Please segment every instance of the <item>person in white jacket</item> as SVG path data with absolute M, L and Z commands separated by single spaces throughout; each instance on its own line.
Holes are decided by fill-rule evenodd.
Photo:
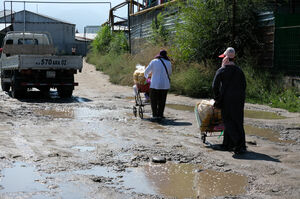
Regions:
M 152 73 L 151 79 L 150 90 L 150 97 L 152 113 L 152 118 L 161 120 L 160 119 L 164 118 L 164 112 L 167 95 L 168 91 L 170 88 L 170 76 L 172 72 L 172 69 L 170 59 L 168 58 L 166 50 L 161 50 L 159 54 L 155 56 L 155 57 L 149 64 L 146 69 L 144 74 L 147 79 L 150 73 Z

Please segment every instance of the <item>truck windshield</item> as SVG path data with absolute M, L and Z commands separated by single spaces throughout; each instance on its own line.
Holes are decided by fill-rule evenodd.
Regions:
M 24 38 L 26 39 L 21 38 L 23 39 L 18 39 L 18 44 L 22 45 L 20 44 L 31 45 L 38 45 L 38 40 L 36 39 L 28 39 Z

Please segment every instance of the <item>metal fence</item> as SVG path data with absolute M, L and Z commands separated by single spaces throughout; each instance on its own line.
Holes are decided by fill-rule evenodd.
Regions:
M 275 31 L 274 62 L 274 66 L 276 69 L 286 71 L 291 74 L 296 75 L 300 75 L 300 18 L 300 14 L 277 14 L 275 17 Z
M 130 17 L 130 21 L 131 27 L 130 25 L 131 43 L 131 52 L 134 54 L 140 51 L 141 46 L 149 40 L 152 36 L 152 31 L 151 24 L 156 21 L 156 18 L 159 13 L 162 13 L 164 16 L 164 25 L 166 28 L 170 33 L 174 33 L 175 31 L 175 27 L 176 23 L 178 20 L 177 10 L 172 9 L 168 9 L 164 7 L 156 9 L 154 9 L 148 12 L 145 12 L 141 14 L 135 15 Z

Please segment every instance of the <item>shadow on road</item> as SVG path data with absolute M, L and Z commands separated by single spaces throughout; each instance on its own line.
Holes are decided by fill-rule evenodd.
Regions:
M 279 159 L 271 157 L 271 156 L 264 154 L 251 151 L 247 151 L 246 153 L 242 154 L 234 154 L 232 157 L 236 159 L 253 160 L 261 160 L 266 161 L 281 162 Z
M 159 120 L 154 120 L 150 118 L 146 118 L 148 119 L 144 119 L 146 120 L 157 123 L 163 126 L 189 126 L 193 124 L 189 122 L 183 122 L 177 121 L 177 119 L 166 118 Z
M 234 154 L 232 157 L 236 159 L 247 160 L 261 160 L 266 161 L 281 162 L 280 160 L 272 157 L 268 155 L 251 151 L 246 151 L 245 153 L 241 154 Z M 221 144 L 210 144 L 210 143 L 204 147 L 209 148 L 214 150 L 219 151 L 229 152 L 228 150 L 224 150 L 221 146 Z M 233 152 L 232 150 L 231 152 Z
M 46 103 L 44 102 L 51 103 L 81 103 L 88 102 L 93 101 L 89 99 L 76 96 L 72 96 L 71 98 L 60 98 L 57 93 L 56 91 L 50 91 L 49 93 L 45 93 L 38 91 L 28 91 L 22 98 L 18 98 L 18 100 L 22 102 L 37 103 Z M 11 96 L 11 93 L 8 94 Z

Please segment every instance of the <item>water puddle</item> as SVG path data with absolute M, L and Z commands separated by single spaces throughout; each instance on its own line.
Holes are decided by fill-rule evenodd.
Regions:
M 113 182 L 121 182 L 117 186 L 134 191 L 138 193 L 151 194 L 158 194 L 170 197 L 174 197 L 179 199 L 188 198 L 209 198 L 217 196 L 231 196 L 245 193 L 245 188 L 247 184 L 247 178 L 244 176 L 232 173 L 219 172 L 212 170 L 202 170 L 201 165 L 166 163 L 168 164 L 157 164 L 151 163 L 141 168 L 129 168 L 124 172 L 118 172 L 106 167 L 95 167 L 91 169 L 78 171 L 76 173 L 84 175 L 90 175 L 101 176 L 109 178 L 113 178 Z
M 37 181 L 41 180 L 41 176 L 36 172 L 34 167 L 32 167 L 20 162 L 16 162 L 13 168 L 7 168 L 3 169 L 2 174 L 3 176 L 0 182 L 1 187 L 4 189 L 0 190 L 0 193 L 15 192 L 36 192 L 45 191 L 47 190 L 46 186 L 41 184 Z
M 279 133 L 274 131 L 270 129 L 261 128 L 255 127 L 248 125 L 244 125 L 245 133 L 248 135 L 254 135 L 256 136 L 265 138 L 273 142 L 282 143 L 293 143 L 296 141 L 292 140 L 282 140 L 280 139 L 280 135 Z
M 93 118 L 102 116 L 106 115 L 109 110 L 98 110 L 85 107 L 81 107 L 83 108 L 57 108 L 51 109 L 37 110 L 36 109 L 35 114 L 45 116 L 49 116 L 55 118 L 69 118 L 76 119 Z
M 5 197 L 6 195 L 11 196 L 14 198 L 24 198 L 41 199 L 39 198 L 47 199 L 66 198 L 79 199 L 86 198 L 90 192 L 89 188 L 83 184 L 79 184 L 75 182 L 68 182 L 67 177 L 63 176 L 63 178 L 59 180 L 59 183 L 54 185 L 58 191 L 54 194 L 49 194 L 53 186 L 50 182 L 46 180 L 45 176 L 49 177 L 54 178 L 55 175 L 41 174 L 37 172 L 35 167 L 26 164 L 21 162 L 15 162 L 12 168 L 7 168 L 3 169 L 1 173 L 2 175 L 0 183 L 1 191 L 0 189 L 1 196 Z
M 285 119 L 286 117 L 276 114 L 278 113 L 270 112 L 263 111 L 249 110 L 245 110 L 244 113 L 244 117 L 250 118 L 261 119 Z
M 228 173 L 211 170 L 202 170 L 201 165 L 183 164 L 175 164 L 169 163 L 162 165 L 150 165 L 145 168 L 145 173 L 150 182 L 156 186 L 161 194 L 168 196 L 179 198 L 211 198 L 217 196 L 232 196 L 240 194 L 245 193 L 245 188 L 247 184 L 247 178 L 244 176 L 232 173 Z
M 79 152 L 88 152 L 93 151 L 97 148 L 89 146 L 75 146 L 71 148 L 74 149 L 81 151 Z
M 135 97 L 133 96 L 129 96 L 124 98 L 127 100 L 135 100 Z
M 74 110 L 70 108 L 65 108 L 63 109 L 51 109 L 37 110 L 34 112 L 38 115 L 47 116 L 50 116 L 54 118 L 74 118 Z
M 177 110 L 184 111 L 189 111 L 193 112 L 194 110 L 194 106 L 183 105 L 179 104 L 166 104 L 166 107 Z
M 261 119 L 285 119 L 286 117 L 276 114 L 278 113 L 264 111 L 248 110 L 244 110 L 244 117 L 248 118 Z M 194 106 L 185 105 L 175 104 L 166 104 L 166 107 L 177 110 L 184 111 L 188 111 L 193 112 L 194 110 Z
M 75 171 L 74 174 L 85 175 L 90 175 L 98 177 L 105 177 L 109 179 L 106 185 L 129 191 L 146 194 L 157 194 L 180 199 L 187 198 L 209 198 L 219 196 L 232 196 L 245 193 L 245 188 L 247 184 L 247 177 L 232 173 L 203 169 L 201 165 L 185 164 L 175 164 L 173 163 L 159 164 L 150 163 L 142 168 L 128 168 L 122 172 L 115 171 L 113 168 L 97 166 L 91 169 Z M 68 180 L 69 172 L 64 172 L 60 174 L 40 176 L 33 167 L 20 162 L 16 162 L 13 168 L 7 168 L 2 170 L 2 178 L 0 182 L 2 189 L 0 193 L 12 194 L 14 193 L 18 195 L 26 193 L 32 194 L 32 198 L 68 198 L 72 198 L 77 199 L 86 197 L 90 191 L 88 187 Z M 61 178 L 55 186 L 57 190 L 55 195 L 47 195 L 51 186 L 51 182 L 45 180 L 45 176 L 52 176 L 51 178 L 56 179 Z M 43 181 L 46 183 L 41 184 Z

